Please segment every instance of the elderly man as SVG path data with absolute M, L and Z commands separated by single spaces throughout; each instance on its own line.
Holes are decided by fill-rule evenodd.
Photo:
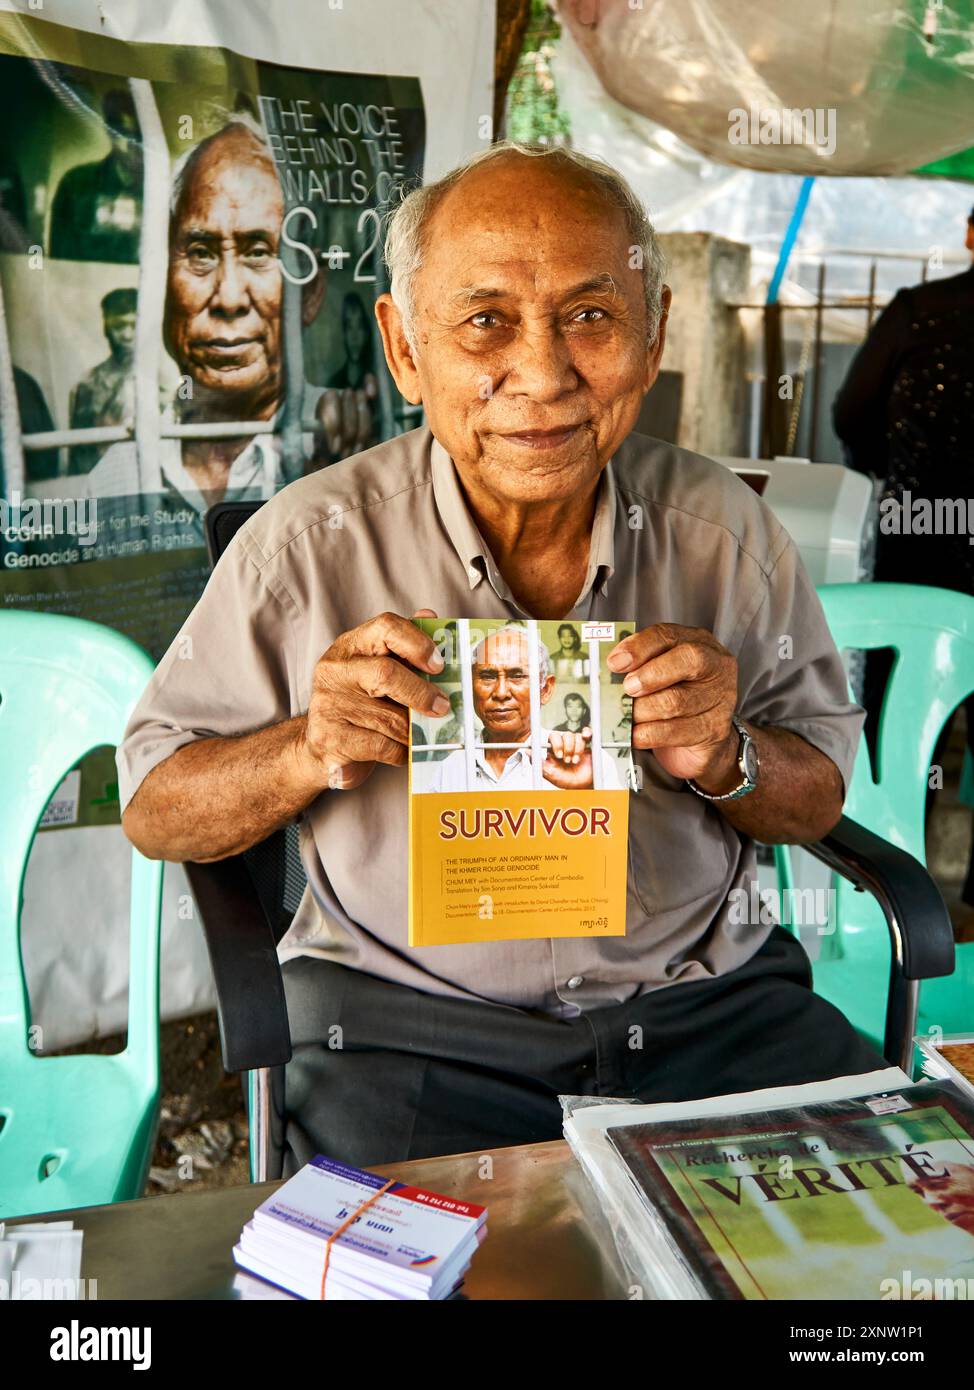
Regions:
M 528 637 L 525 630 L 510 625 L 483 638 L 472 651 L 472 682 L 474 710 L 482 724 L 483 748 L 476 751 L 476 782 L 468 787 L 464 750 L 451 752 L 423 790 L 430 792 L 525 790 L 533 787 L 530 741 L 531 725 Z M 563 790 L 591 789 L 593 784 L 591 728 L 576 732 L 542 731 L 547 747 L 541 778 L 547 786 Z M 547 704 L 555 691 L 555 676 L 550 672 L 548 651 L 539 643 L 540 704 Z M 617 771 L 606 756 L 601 758 L 601 787 L 620 787 Z M 510 744 L 522 745 L 512 750 Z
M 756 877 L 755 840 L 793 842 L 820 838 L 839 818 L 861 723 L 816 597 L 789 537 L 755 494 L 721 465 L 630 432 L 660 366 L 669 298 L 651 225 L 624 181 L 606 166 L 565 151 L 498 147 L 402 201 L 385 243 L 392 290 L 376 304 L 385 353 L 403 396 L 424 406 L 429 425 L 286 488 L 240 531 L 181 634 L 136 709 L 118 756 L 125 831 L 147 856 L 211 861 L 242 851 L 297 817 L 309 886 L 282 948 L 295 1055 L 287 1074 L 289 1167 L 318 1149 L 359 1165 L 550 1138 L 560 1133 L 559 1091 L 677 1100 L 870 1070 L 880 1062 L 836 1010 L 811 992 L 808 960 L 797 941 L 762 921 L 733 922 L 727 896 Z M 626 938 L 531 940 L 408 948 L 406 763 L 409 709 L 444 717 L 450 703 L 426 677 L 442 670 L 442 658 L 409 614 L 582 621 L 637 616 L 636 630 L 607 657 L 631 695 L 641 790 L 632 796 Z
M 164 331 L 166 349 L 184 379 L 176 398 L 180 424 L 279 420 L 284 396 L 283 307 L 284 276 L 278 255 L 285 200 L 273 159 L 257 126 L 240 116 L 193 148 L 176 167 L 173 181 Z M 221 438 L 163 439 L 160 444 L 161 490 L 177 512 L 193 508 L 202 545 L 202 517 L 209 505 L 222 500 L 269 497 L 286 480 L 275 434 L 236 434 Z M 317 413 L 334 453 L 351 452 L 363 446 L 372 432 L 366 391 L 347 392 L 356 423 L 345 431 L 347 409 L 337 393 L 306 386 L 302 414 Z M 147 490 L 140 475 L 135 443 L 111 446 L 90 474 L 90 491 L 94 497 L 127 497 Z M 321 267 L 302 290 L 302 314 L 306 324 L 314 320 L 324 298 L 326 278 Z M 309 455 L 314 441 L 309 433 L 304 444 Z M 291 475 L 303 472 L 298 460 Z

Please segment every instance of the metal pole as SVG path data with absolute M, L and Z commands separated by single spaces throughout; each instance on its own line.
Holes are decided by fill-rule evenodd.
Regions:
M 140 272 L 138 286 L 134 362 L 135 407 L 134 427 L 140 493 L 156 493 L 162 490 L 160 450 L 159 370 L 162 342 L 168 259 L 170 156 L 151 84 L 146 79 L 130 78 L 129 83 L 142 138 L 144 167 L 143 216 L 140 237 Z
M 465 791 L 469 792 L 475 790 L 477 773 L 472 685 L 472 657 L 469 628 L 469 619 L 461 618 L 457 623 L 458 657 L 460 668 L 466 777 Z
M 809 435 L 809 458 L 814 461 L 817 449 L 818 415 L 821 380 L 821 359 L 824 293 L 826 276 L 826 265 L 824 259 L 819 264 L 815 321 L 815 335 L 813 357 L 813 381 L 811 415 Z
M 25 484 L 24 454 L 22 438 L 22 428 L 18 403 L 2 285 L 0 283 L 0 438 L 2 442 L 2 456 L 4 492 L 8 500 L 16 493 L 23 495 Z
M 602 753 L 601 698 L 599 660 L 599 641 L 589 641 L 589 688 L 590 722 L 592 730 L 591 751 L 593 775 L 593 789 L 598 790 L 602 788 Z
M 545 748 L 542 738 L 540 689 L 540 665 L 538 649 L 539 637 L 537 619 L 528 619 L 528 638 L 529 648 L 528 655 L 530 698 L 530 736 L 533 786 L 536 791 L 542 789 L 543 781 L 542 773 Z

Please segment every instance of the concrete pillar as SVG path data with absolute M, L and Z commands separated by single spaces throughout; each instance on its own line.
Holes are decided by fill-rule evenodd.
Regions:
M 744 455 L 747 451 L 746 342 L 740 313 L 731 304 L 749 302 L 750 247 L 710 233 L 682 232 L 663 234 L 659 238 L 667 264 L 666 281 L 674 291 L 662 368 L 683 374 L 677 444 L 705 455 Z

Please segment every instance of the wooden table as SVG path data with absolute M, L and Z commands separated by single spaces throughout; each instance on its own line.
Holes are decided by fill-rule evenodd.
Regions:
M 626 1298 L 627 1285 L 608 1230 L 585 1179 L 563 1140 L 478 1153 L 406 1162 L 373 1171 L 448 1195 L 488 1206 L 488 1233 L 469 1270 L 463 1291 L 470 1300 L 597 1300 Z M 237 1270 L 230 1253 L 252 1211 L 279 1183 L 146 1197 L 134 1201 L 49 1214 L 69 1218 L 84 1231 L 82 1277 L 97 1280 L 98 1299 L 232 1299 L 241 1295 L 233 1286 Z

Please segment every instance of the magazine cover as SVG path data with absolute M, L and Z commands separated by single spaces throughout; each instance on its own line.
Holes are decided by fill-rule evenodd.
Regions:
M 625 934 L 629 789 L 633 773 L 631 752 L 632 698 L 623 692 L 622 677 L 606 668 L 605 658 L 618 642 L 634 631 L 634 623 L 435 618 L 413 620 L 432 638 L 444 657 L 444 669 L 435 680 L 451 704 L 450 714 L 439 720 L 412 711 L 410 737 L 410 944 L 418 946 L 487 940 Z
M 754 1113 L 742 1120 L 711 1118 L 617 1127 L 608 1134 L 645 1201 L 660 1215 L 669 1235 L 709 1296 L 724 1299 L 874 1299 L 967 1297 L 974 1286 L 974 1105 L 950 1082 L 926 1082 L 889 1095 Z

